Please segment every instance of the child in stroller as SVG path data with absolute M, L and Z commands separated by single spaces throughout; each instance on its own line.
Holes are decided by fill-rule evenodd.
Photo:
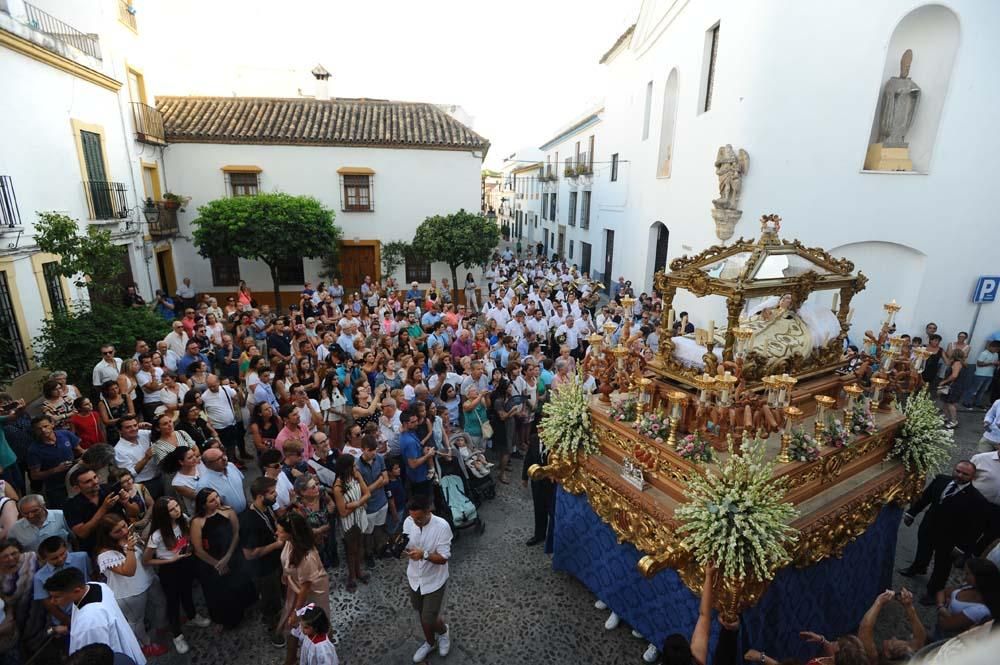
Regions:
M 465 434 L 453 437 L 453 441 L 456 447 L 464 465 L 470 474 L 478 478 L 482 478 L 488 476 L 494 465 L 488 462 L 483 451 L 472 448 L 467 437 Z

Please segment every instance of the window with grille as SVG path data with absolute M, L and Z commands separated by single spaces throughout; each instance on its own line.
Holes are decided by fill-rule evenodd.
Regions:
M 240 274 L 238 257 L 232 256 L 224 256 L 220 257 L 210 257 L 210 261 L 213 285 L 217 286 L 238 286 L 240 279 Z
M 591 195 L 591 191 L 584 191 L 582 195 L 580 215 L 580 229 L 589 229 L 589 221 L 590 211 Z
M 548 220 L 548 216 L 549 194 L 547 193 L 543 193 L 542 198 L 542 216 L 543 220 Z
M 230 172 L 228 176 L 230 183 L 230 188 L 231 196 L 235 197 L 242 196 L 253 196 L 259 194 L 259 174 L 248 172 Z
M 422 283 L 426 283 L 430 281 L 431 277 L 431 266 L 430 262 L 418 254 L 414 253 L 407 253 L 405 260 L 405 280 L 408 284 L 414 281 Z
M 298 256 L 286 257 L 278 264 L 277 269 L 280 284 L 290 284 L 303 285 L 305 281 L 304 278 L 304 271 L 302 258 Z
M 343 209 L 346 211 L 373 211 L 372 187 L 371 176 L 367 175 L 343 175 Z
M 58 273 L 58 262 L 47 262 L 42 265 L 44 281 L 51 308 L 53 314 L 63 314 L 67 312 L 67 306 L 60 276 Z
M 574 242 L 571 238 L 569 241 L 568 256 L 568 258 L 571 259 L 573 258 L 574 248 Z
M 550 201 L 549 218 L 552 221 L 556 221 L 556 202 L 557 196 L 554 192 L 550 197 Z
M 618 153 L 614 153 L 611 157 L 610 181 L 617 181 L 618 177 L 618 171 L 619 157 Z
M 15 375 L 23 374 L 29 370 L 28 356 L 19 329 L 6 272 L 0 270 L 0 365 L 11 369 Z
M 576 209 L 578 193 L 576 192 L 569 192 L 568 217 L 568 224 L 571 226 L 575 226 L 576 222 Z

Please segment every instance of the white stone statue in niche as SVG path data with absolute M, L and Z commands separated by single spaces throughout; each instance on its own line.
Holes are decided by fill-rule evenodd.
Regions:
M 725 241 L 732 237 L 735 226 L 742 214 L 742 210 L 738 209 L 739 200 L 742 188 L 742 178 L 747 173 L 749 165 L 749 156 L 746 150 L 741 149 L 737 152 L 732 145 L 728 144 L 719 148 L 715 162 L 716 173 L 719 179 L 719 198 L 713 200 L 712 216 L 716 223 L 716 232 L 719 239 Z

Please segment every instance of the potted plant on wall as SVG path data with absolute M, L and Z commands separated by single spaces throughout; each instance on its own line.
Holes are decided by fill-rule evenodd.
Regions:
M 163 193 L 163 202 L 164 208 L 173 210 L 180 209 L 181 212 L 184 212 L 184 206 L 191 200 L 190 197 L 178 195 L 171 192 Z

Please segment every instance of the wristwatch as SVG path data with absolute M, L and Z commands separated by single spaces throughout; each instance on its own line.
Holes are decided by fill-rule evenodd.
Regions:
M 423 553 L 422 557 L 425 561 L 429 560 L 430 554 L 431 553 L 425 550 Z

